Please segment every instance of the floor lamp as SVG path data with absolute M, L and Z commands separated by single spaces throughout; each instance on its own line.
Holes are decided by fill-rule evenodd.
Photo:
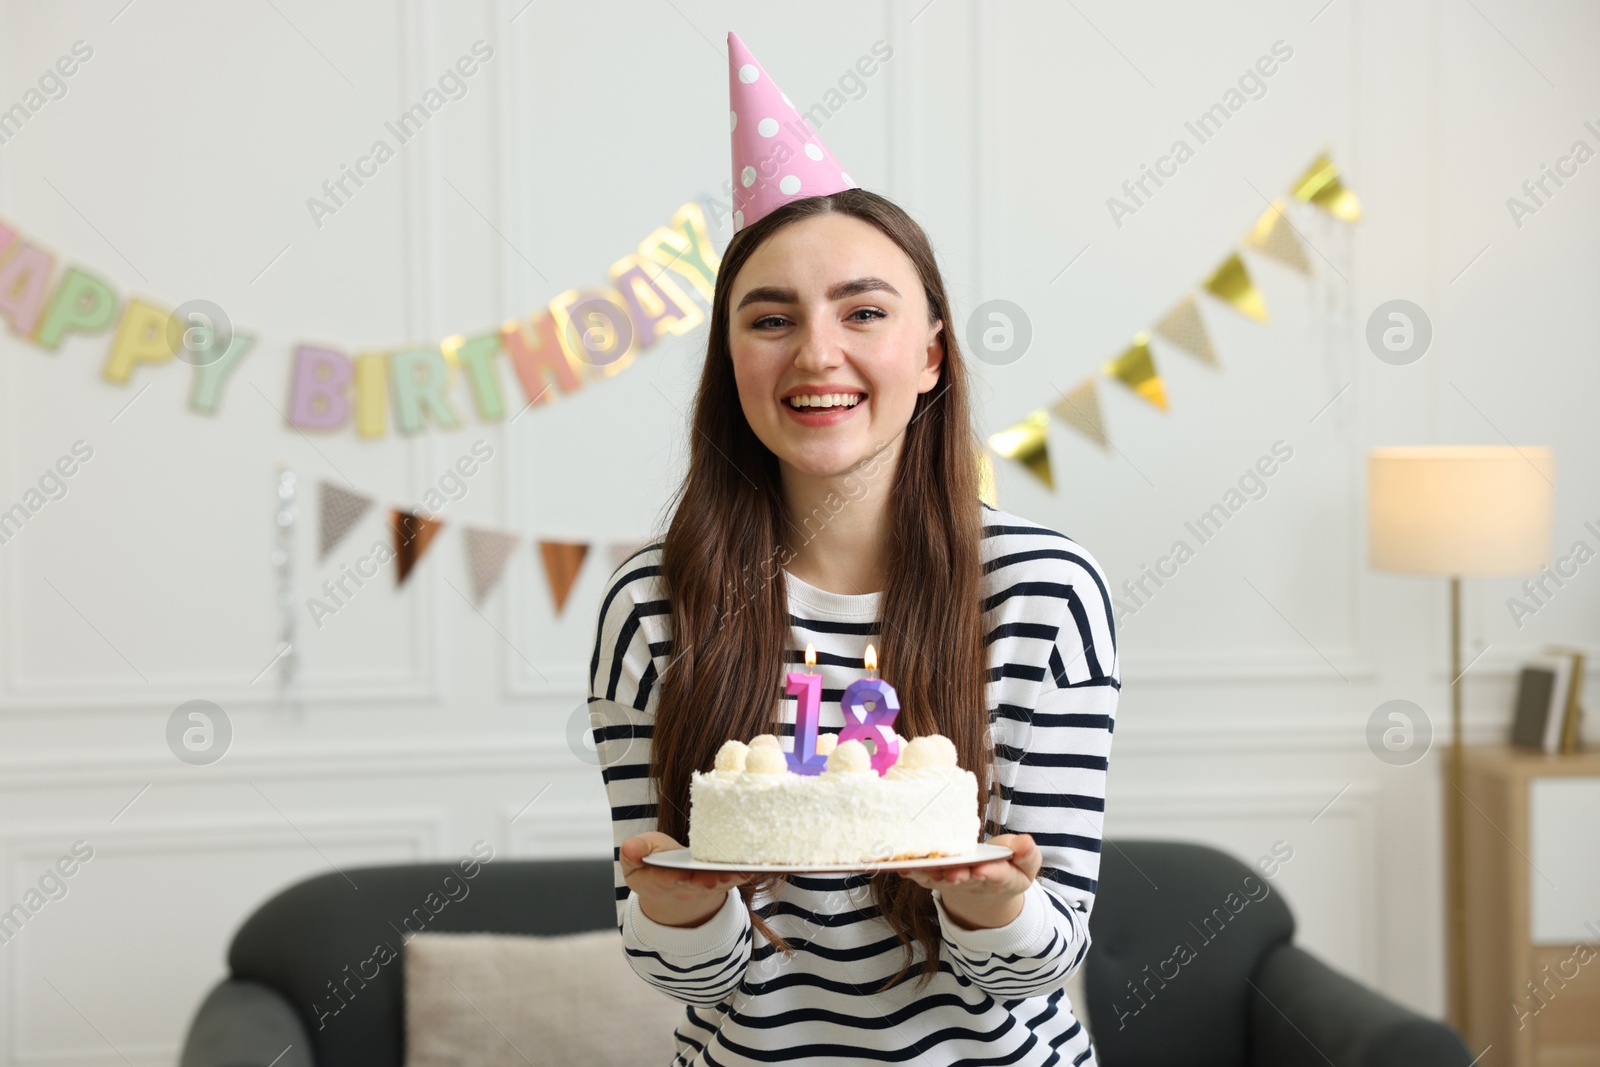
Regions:
M 1468 1033 L 1464 846 L 1461 628 L 1460 586 L 1462 577 L 1523 574 L 1539 571 L 1548 564 L 1552 533 L 1554 458 L 1552 450 L 1544 447 L 1450 446 L 1376 448 L 1368 455 L 1368 542 L 1370 566 L 1377 570 L 1448 576 L 1450 584 L 1450 642 L 1451 750 L 1446 785 L 1448 912 L 1448 964 L 1451 1023 L 1463 1034 Z

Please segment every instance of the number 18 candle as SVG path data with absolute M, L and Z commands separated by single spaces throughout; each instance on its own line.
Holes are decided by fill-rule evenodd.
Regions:
M 854 740 L 870 743 L 873 769 L 881 776 L 897 761 L 899 753 L 898 737 L 892 728 L 899 709 L 897 693 L 891 684 L 880 678 L 857 679 L 847 687 L 841 698 L 841 708 L 846 722 L 838 737 L 839 743 Z M 875 647 L 869 643 L 864 660 L 865 669 L 875 672 L 877 667 Z

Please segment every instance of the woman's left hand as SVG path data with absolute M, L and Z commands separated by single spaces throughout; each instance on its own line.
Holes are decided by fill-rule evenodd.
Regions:
M 1024 894 L 1037 876 L 1042 864 L 1041 852 L 1029 834 L 1002 834 L 989 839 L 986 843 L 1010 848 L 1013 856 L 974 864 L 945 867 L 902 869 L 896 872 L 929 890 L 938 890 L 945 910 L 960 925 L 969 929 L 983 929 L 1007 925 L 1021 913 Z

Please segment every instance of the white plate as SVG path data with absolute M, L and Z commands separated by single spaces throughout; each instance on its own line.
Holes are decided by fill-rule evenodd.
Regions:
M 692 859 L 690 849 L 685 848 L 652 853 L 643 858 L 646 864 L 675 869 L 712 872 L 793 873 L 865 872 L 965 865 L 1011 857 L 1013 851 L 1007 847 L 984 843 L 975 845 L 973 851 L 957 856 L 945 856 L 848 864 L 744 864 L 698 861 Z

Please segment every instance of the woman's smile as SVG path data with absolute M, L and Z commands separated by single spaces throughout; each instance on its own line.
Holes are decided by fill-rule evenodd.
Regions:
M 779 401 L 780 405 L 796 423 L 808 427 L 824 427 L 836 425 L 850 418 L 867 403 L 868 397 L 864 392 L 851 389 L 842 389 L 837 391 L 820 392 L 807 390 L 793 392 Z

